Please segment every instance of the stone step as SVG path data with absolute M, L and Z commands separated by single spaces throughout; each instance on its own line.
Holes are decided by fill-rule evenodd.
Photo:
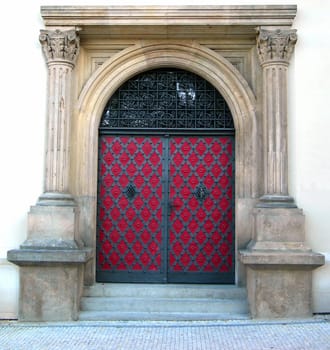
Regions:
M 88 321 L 105 320 L 153 320 L 157 321 L 194 320 L 219 320 L 248 319 L 249 315 L 246 291 L 245 288 L 241 288 L 233 285 L 207 285 L 185 284 L 137 284 L 111 283 L 103 284 L 99 283 L 89 287 L 85 287 L 81 301 L 81 310 L 79 319 Z
M 155 297 L 151 298 L 133 297 L 83 297 L 81 301 L 81 311 L 108 311 L 117 312 L 121 311 L 130 312 L 180 312 L 185 313 L 189 312 L 206 313 L 246 313 L 248 312 L 246 300 L 240 299 L 226 299 L 204 298 L 161 298 Z
M 185 313 L 181 312 L 121 312 L 99 311 L 81 311 L 79 316 L 79 320 L 84 321 L 153 321 L 203 321 L 226 320 L 245 320 L 250 318 L 248 314 L 236 313 L 205 313 L 189 312 Z
M 96 285 L 90 286 L 84 288 L 83 297 L 146 297 L 150 298 L 154 297 L 165 298 L 205 298 L 228 299 L 247 299 L 246 289 L 232 285 L 207 285 L 185 284 L 139 284 L 117 283 L 105 283 L 107 284 L 97 283 Z

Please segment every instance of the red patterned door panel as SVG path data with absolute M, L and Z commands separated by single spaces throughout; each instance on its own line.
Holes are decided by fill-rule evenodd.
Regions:
M 161 180 L 163 171 L 162 162 L 162 140 L 158 137 L 103 136 L 102 136 L 101 135 L 99 154 L 99 178 L 98 191 L 97 276 L 97 281 L 143 282 L 147 281 L 156 282 L 163 281 L 164 272 L 161 265 L 162 225 L 162 211 L 163 189 Z
M 196 283 L 234 283 L 234 149 L 234 136 L 199 136 L 171 137 L 145 136 L 147 137 L 101 135 L 99 150 L 98 217 L 97 232 L 97 282 L 151 282 Z
M 170 139 L 169 180 L 169 199 L 170 203 L 168 253 L 168 281 L 173 282 L 208 283 L 234 283 L 234 223 L 233 212 L 234 208 L 233 189 L 233 168 L 234 162 L 233 137 L 228 136 L 217 137 L 175 137 Z

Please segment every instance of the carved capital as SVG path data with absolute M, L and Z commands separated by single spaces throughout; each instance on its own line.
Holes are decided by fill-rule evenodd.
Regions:
M 288 64 L 294 50 L 294 47 L 297 41 L 297 37 L 296 30 L 267 30 L 261 29 L 258 36 L 257 41 L 257 50 L 261 65 L 267 63 L 276 62 L 280 62 Z
M 74 65 L 78 55 L 79 51 L 79 36 L 75 30 L 62 31 L 58 30 L 52 31 L 45 30 L 41 30 L 39 40 L 42 46 L 44 55 L 46 59 L 47 63 L 59 61 L 60 62 L 65 62 Z

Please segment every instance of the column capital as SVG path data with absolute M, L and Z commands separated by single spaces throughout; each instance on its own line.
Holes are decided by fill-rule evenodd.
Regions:
M 39 40 L 42 46 L 44 55 L 47 63 L 66 63 L 74 66 L 79 52 L 80 43 L 78 34 L 76 30 L 72 30 L 62 31 L 57 29 L 53 31 L 47 30 L 41 30 L 40 33 Z
M 289 64 L 295 45 L 297 41 L 297 35 L 295 29 L 289 30 L 283 30 L 279 29 L 275 30 L 258 29 L 257 46 L 257 50 L 259 58 L 261 65 L 269 63 L 276 63 Z

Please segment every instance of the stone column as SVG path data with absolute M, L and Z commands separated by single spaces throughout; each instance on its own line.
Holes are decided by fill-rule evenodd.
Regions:
M 267 30 L 261 29 L 257 38 L 257 50 L 263 74 L 263 92 L 262 99 L 264 171 L 264 193 L 253 212 L 254 220 L 253 238 L 245 250 L 240 250 L 239 254 L 241 262 L 246 265 L 248 297 L 252 316 L 258 318 L 273 318 L 304 317 L 311 316 L 312 270 L 317 267 L 324 264 L 324 257 L 320 254 L 312 252 L 305 242 L 305 218 L 302 210 L 298 209 L 288 191 L 287 115 L 287 73 L 289 62 L 297 39 L 296 30 Z
M 70 148 L 71 100 L 71 76 L 79 50 L 79 38 L 75 30 L 55 31 L 41 30 L 40 40 L 48 68 L 48 90 L 47 123 L 44 192 L 40 197 L 36 205 L 31 207 L 28 217 L 28 232 L 26 241 L 18 249 L 12 250 L 7 253 L 8 260 L 20 266 L 20 290 L 19 319 L 26 321 L 52 321 L 77 319 L 83 282 L 84 265 L 91 257 L 91 250 L 84 248 L 79 238 L 78 225 L 78 217 L 79 211 L 69 190 Z
M 62 31 L 58 30 L 52 31 L 42 30 L 39 38 L 48 67 L 48 93 L 47 116 L 47 133 L 44 186 L 44 193 L 39 200 L 39 205 L 46 205 L 50 204 L 61 205 L 68 205 L 72 199 L 69 193 L 69 168 L 70 152 L 69 147 L 71 108 L 71 77 L 79 51 L 79 38 L 75 30 Z
M 21 247 L 32 248 L 30 247 L 41 248 L 46 247 L 75 249 L 80 246 L 77 229 L 78 216 L 79 212 L 74 200 L 69 191 L 70 151 L 71 99 L 71 78 L 79 50 L 79 38 L 76 30 L 59 31 L 42 30 L 39 38 L 48 69 L 47 125 L 45 159 L 44 192 L 39 198 L 36 206 L 32 206 L 28 218 L 28 238 Z
M 264 154 L 264 196 L 261 197 L 259 206 L 264 207 L 272 206 L 279 207 L 296 207 L 294 203 L 293 198 L 289 196 L 288 187 L 288 162 L 287 139 L 287 73 L 290 59 L 294 50 L 297 39 L 296 30 L 279 30 L 271 31 L 261 29 L 257 39 L 257 50 L 263 73 L 263 93 L 262 97 L 263 113 L 263 132 L 264 138 L 263 142 Z

